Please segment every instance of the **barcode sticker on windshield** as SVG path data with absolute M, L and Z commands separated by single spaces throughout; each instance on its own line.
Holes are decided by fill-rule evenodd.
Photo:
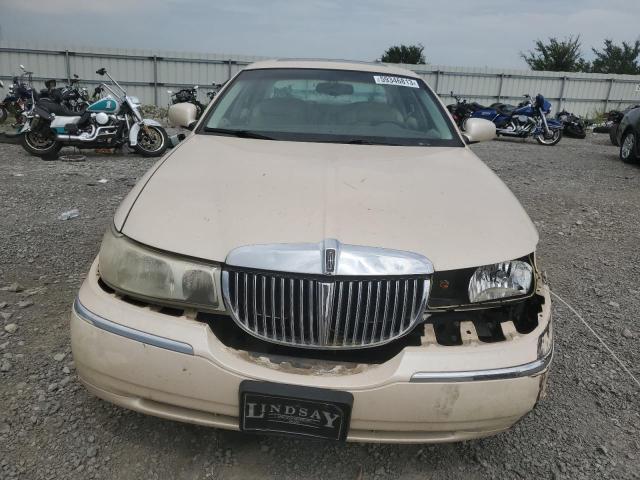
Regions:
M 374 75 L 373 77 L 376 84 L 385 85 L 392 85 L 409 87 L 414 88 L 419 88 L 419 84 L 416 80 L 402 77 L 388 76 L 378 76 Z

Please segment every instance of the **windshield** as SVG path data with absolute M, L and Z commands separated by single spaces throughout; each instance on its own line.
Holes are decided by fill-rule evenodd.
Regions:
M 368 72 L 320 69 L 263 69 L 243 71 L 225 91 L 208 115 L 199 131 L 204 133 L 276 140 L 424 146 L 463 146 L 446 115 L 432 93 L 421 80 L 409 77 Z

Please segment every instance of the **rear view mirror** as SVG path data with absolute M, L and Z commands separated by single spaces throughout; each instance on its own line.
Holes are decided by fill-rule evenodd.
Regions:
M 183 127 L 192 130 L 197 122 L 197 110 L 195 105 L 186 102 L 184 103 L 178 103 L 170 106 L 168 110 L 168 118 L 171 125 Z
M 335 82 L 322 82 L 317 84 L 316 89 L 316 93 L 334 96 L 349 95 L 353 94 L 353 86 L 350 84 Z
M 465 138 L 466 143 L 474 143 L 491 140 L 496 137 L 496 128 L 494 123 L 485 119 L 473 118 L 469 118 L 464 122 L 462 130 L 463 137 Z

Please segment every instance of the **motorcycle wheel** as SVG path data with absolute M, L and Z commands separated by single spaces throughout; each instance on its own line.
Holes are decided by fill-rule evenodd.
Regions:
M 555 145 L 561 140 L 562 136 L 562 130 L 551 130 L 551 135 L 547 136 L 543 133 L 535 137 L 537 142 L 542 145 L 551 146 Z
M 8 112 L 5 107 L 0 107 L 0 124 L 4 123 L 8 117 Z
M 618 123 L 614 123 L 610 128 L 609 131 L 609 135 L 611 143 L 615 146 L 619 146 L 619 143 L 617 139 L 617 136 L 619 125 Z
M 46 137 L 40 133 L 32 131 L 29 131 L 22 135 L 21 140 L 21 144 L 25 150 L 33 155 L 43 157 L 53 156 L 59 152 L 62 147 L 62 143 L 49 137 Z
M 146 157 L 153 157 L 162 156 L 168 147 L 168 136 L 166 132 L 162 127 L 154 126 L 147 126 L 145 132 L 145 128 L 141 128 L 138 134 L 137 145 L 134 147 L 137 152 Z

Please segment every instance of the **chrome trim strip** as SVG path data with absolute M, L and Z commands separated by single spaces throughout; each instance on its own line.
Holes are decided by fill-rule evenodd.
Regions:
M 553 353 L 553 349 L 544 357 L 529 363 L 512 367 L 494 369 L 467 371 L 439 372 L 419 372 L 414 374 L 411 378 L 410 382 L 415 383 L 435 383 L 458 382 L 476 381 L 499 380 L 518 378 L 528 376 L 533 376 L 546 370 L 552 361 Z
M 189 355 L 194 355 L 193 347 L 189 344 L 169 339 L 124 326 L 106 319 L 90 311 L 76 298 L 73 305 L 74 312 L 81 318 L 99 329 L 136 341 L 168 350 Z
M 432 262 L 422 255 L 416 253 L 391 249 L 343 244 L 334 239 L 326 239 L 317 243 L 267 244 L 242 246 L 230 251 L 225 260 L 226 265 L 244 268 L 303 274 L 348 276 L 376 276 L 431 275 L 434 271 Z M 327 251 L 333 251 L 332 261 L 327 261 Z M 326 267 L 332 267 L 330 272 Z

